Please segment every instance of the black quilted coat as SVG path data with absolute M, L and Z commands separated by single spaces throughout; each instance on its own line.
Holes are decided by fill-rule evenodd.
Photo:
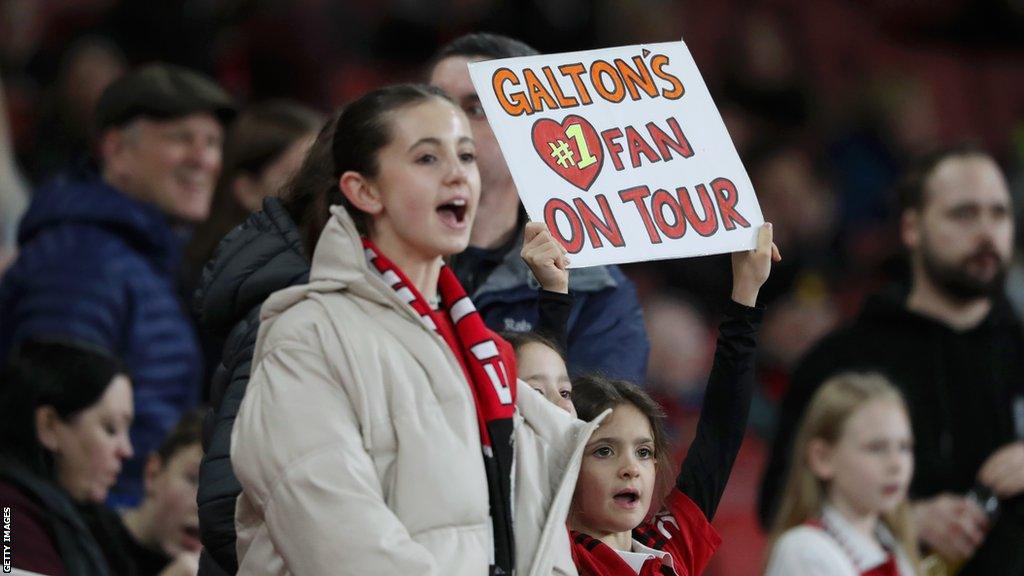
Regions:
M 204 457 L 201 464 L 198 495 L 200 534 L 204 549 L 200 564 L 200 576 L 212 576 L 237 573 L 234 519 L 235 501 L 242 488 L 232 470 L 230 459 L 230 438 L 234 420 L 248 384 L 252 357 L 258 331 L 260 306 L 271 293 L 290 286 L 307 282 L 310 265 L 297 227 L 278 199 L 268 198 L 264 202 L 262 211 L 254 214 L 223 239 L 212 259 L 205 267 L 194 301 L 194 310 L 207 339 L 223 344 L 223 354 L 211 381 L 211 408 L 204 423 L 203 438 Z

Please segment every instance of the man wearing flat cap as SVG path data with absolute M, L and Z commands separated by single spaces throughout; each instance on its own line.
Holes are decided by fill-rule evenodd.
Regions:
M 203 368 L 198 340 L 179 300 L 176 289 L 181 239 L 176 231 L 207 218 L 212 193 L 220 171 L 224 126 L 235 113 L 231 98 L 211 80 L 187 69 L 156 63 L 139 69 L 110 84 L 96 106 L 99 172 L 61 177 L 37 191 L 19 229 L 19 257 L 0 281 L 0 358 L 6 358 L 12 347 L 25 338 L 72 340 L 100 346 L 121 358 L 133 382 L 136 415 L 130 432 L 135 456 L 127 462 L 110 499 L 114 505 L 134 505 L 141 497 L 144 459 L 187 410 L 198 402 Z

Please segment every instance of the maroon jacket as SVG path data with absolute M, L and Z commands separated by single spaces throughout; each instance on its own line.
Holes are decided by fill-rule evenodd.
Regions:
M 5 509 L 10 508 L 10 525 L 12 561 L 12 567 L 43 574 L 58 576 L 64 576 L 66 572 L 65 566 L 59 554 L 44 510 L 18 487 L 0 479 L 0 503 Z

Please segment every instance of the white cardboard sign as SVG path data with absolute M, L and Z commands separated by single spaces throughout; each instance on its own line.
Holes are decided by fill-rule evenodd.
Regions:
M 572 267 L 705 255 L 749 249 L 756 245 L 756 231 L 764 221 L 753 187 L 694 61 L 683 41 L 477 62 L 469 65 L 470 75 L 531 220 L 546 222 L 550 231 L 569 250 Z

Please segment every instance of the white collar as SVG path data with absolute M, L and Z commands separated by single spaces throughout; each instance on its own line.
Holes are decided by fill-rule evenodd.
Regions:
M 616 550 L 622 559 L 632 568 L 635 573 L 639 574 L 644 563 L 651 558 L 659 558 L 662 564 L 674 569 L 671 554 L 645 546 L 633 538 L 632 542 L 631 551 Z
M 875 530 L 876 540 L 868 537 L 853 527 L 843 514 L 827 503 L 823 509 L 821 522 L 826 532 L 835 540 L 855 566 L 858 571 L 864 572 L 874 568 L 886 562 L 890 549 L 898 557 L 899 546 L 895 538 L 888 529 L 883 522 L 879 521 Z

